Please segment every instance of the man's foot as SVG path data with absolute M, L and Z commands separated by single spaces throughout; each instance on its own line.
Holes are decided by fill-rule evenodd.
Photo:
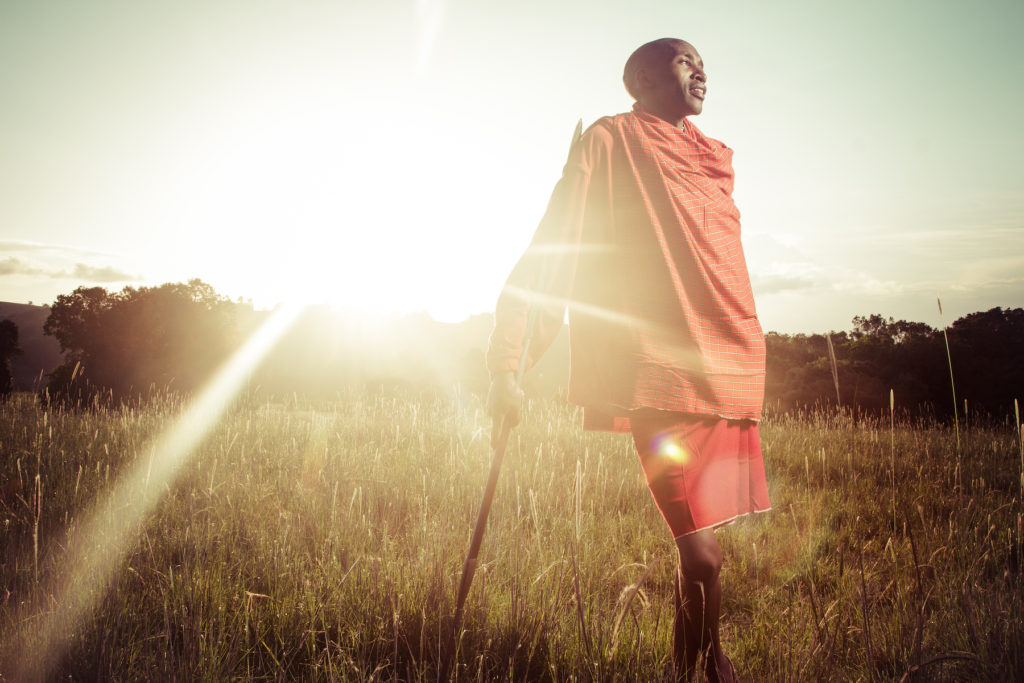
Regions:
M 705 676 L 708 681 L 713 682 L 717 681 L 723 683 L 738 683 L 739 680 L 732 662 L 726 655 L 722 654 L 718 656 L 717 667 L 708 656 L 705 660 Z

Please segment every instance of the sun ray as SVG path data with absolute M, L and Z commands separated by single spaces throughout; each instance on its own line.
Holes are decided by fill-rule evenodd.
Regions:
M 248 374 L 295 320 L 301 308 L 283 305 L 260 327 L 221 369 L 173 423 L 142 451 L 150 455 L 142 458 L 119 478 L 109 496 L 96 507 L 71 542 L 63 563 L 64 571 L 56 573 L 53 584 L 43 592 L 47 604 L 31 606 L 32 612 L 19 621 L 24 625 L 21 669 L 11 680 L 45 680 L 50 667 L 59 662 L 72 635 L 99 602 L 113 575 L 128 551 L 141 524 L 173 482 L 182 465 L 218 422 L 243 384 Z
M 416 0 L 416 11 L 418 26 L 418 51 L 415 72 L 417 76 L 422 75 L 430 59 L 442 23 L 445 6 L 445 0 Z
M 648 330 L 649 334 L 658 338 L 658 344 L 652 344 L 648 352 L 664 355 L 666 361 L 687 369 L 698 377 L 703 377 L 708 372 L 704 357 L 695 345 L 686 343 L 680 332 L 656 325 L 653 321 L 644 319 L 568 298 L 549 295 L 525 288 L 507 285 L 506 291 L 531 305 L 538 305 L 551 308 L 568 307 L 583 314 L 621 326 Z M 742 371 L 722 361 L 716 372 Z

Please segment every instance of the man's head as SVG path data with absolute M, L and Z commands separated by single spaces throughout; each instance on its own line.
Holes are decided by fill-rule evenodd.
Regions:
M 706 78 L 701 57 L 693 46 L 682 40 L 671 38 L 663 38 L 641 45 L 628 59 L 624 69 L 623 80 L 627 90 L 645 109 L 668 120 L 681 120 L 687 116 L 701 114 L 706 88 Z

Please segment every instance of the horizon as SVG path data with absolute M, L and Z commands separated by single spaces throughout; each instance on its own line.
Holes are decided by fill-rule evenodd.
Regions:
M 424 318 L 434 323 L 446 325 L 460 325 L 481 317 L 493 317 L 493 311 L 472 312 L 460 319 L 450 320 L 436 317 L 427 309 L 396 311 L 375 311 L 357 307 L 347 307 L 325 302 L 298 305 L 299 313 L 311 310 L 322 309 L 345 320 L 351 321 L 376 322 L 417 318 Z M 787 336 L 805 335 L 809 336 L 838 334 L 852 332 L 855 327 L 854 318 L 869 318 L 874 315 L 881 316 L 883 320 L 897 322 L 924 323 L 935 331 L 940 331 L 969 316 L 987 312 L 994 309 L 1007 311 L 1024 309 L 1020 306 L 993 306 L 958 315 L 939 325 L 933 325 L 925 321 L 886 315 L 877 311 L 855 313 L 846 327 L 837 329 L 801 331 L 787 331 L 764 328 L 764 334 L 777 334 Z M 251 298 L 239 297 L 234 298 L 226 297 L 231 304 L 251 306 L 254 313 L 263 314 L 272 314 L 288 304 L 281 302 L 269 307 L 257 307 Z M 20 302 L 0 300 L 0 305 L 29 306 L 36 308 L 51 308 L 54 302 Z M 562 325 L 566 329 L 571 328 L 567 319 Z M 108 293 L 113 294 L 121 291 L 107 289 Z

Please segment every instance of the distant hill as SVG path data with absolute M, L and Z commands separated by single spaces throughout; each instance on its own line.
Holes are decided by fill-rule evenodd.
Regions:
M 18 326 L 19 345 L 24 352 L 12 358 L 11 367 L 16 391 L 39 390 L 45 381 L 45 375 L 61 363 L 62 356 L 58 342 L 54 338 L 43 334 L 43 326 L 50 312 L 49 306 L 44 306 L 6 302 L 0 302 L 0 320 L 10 319 Z

